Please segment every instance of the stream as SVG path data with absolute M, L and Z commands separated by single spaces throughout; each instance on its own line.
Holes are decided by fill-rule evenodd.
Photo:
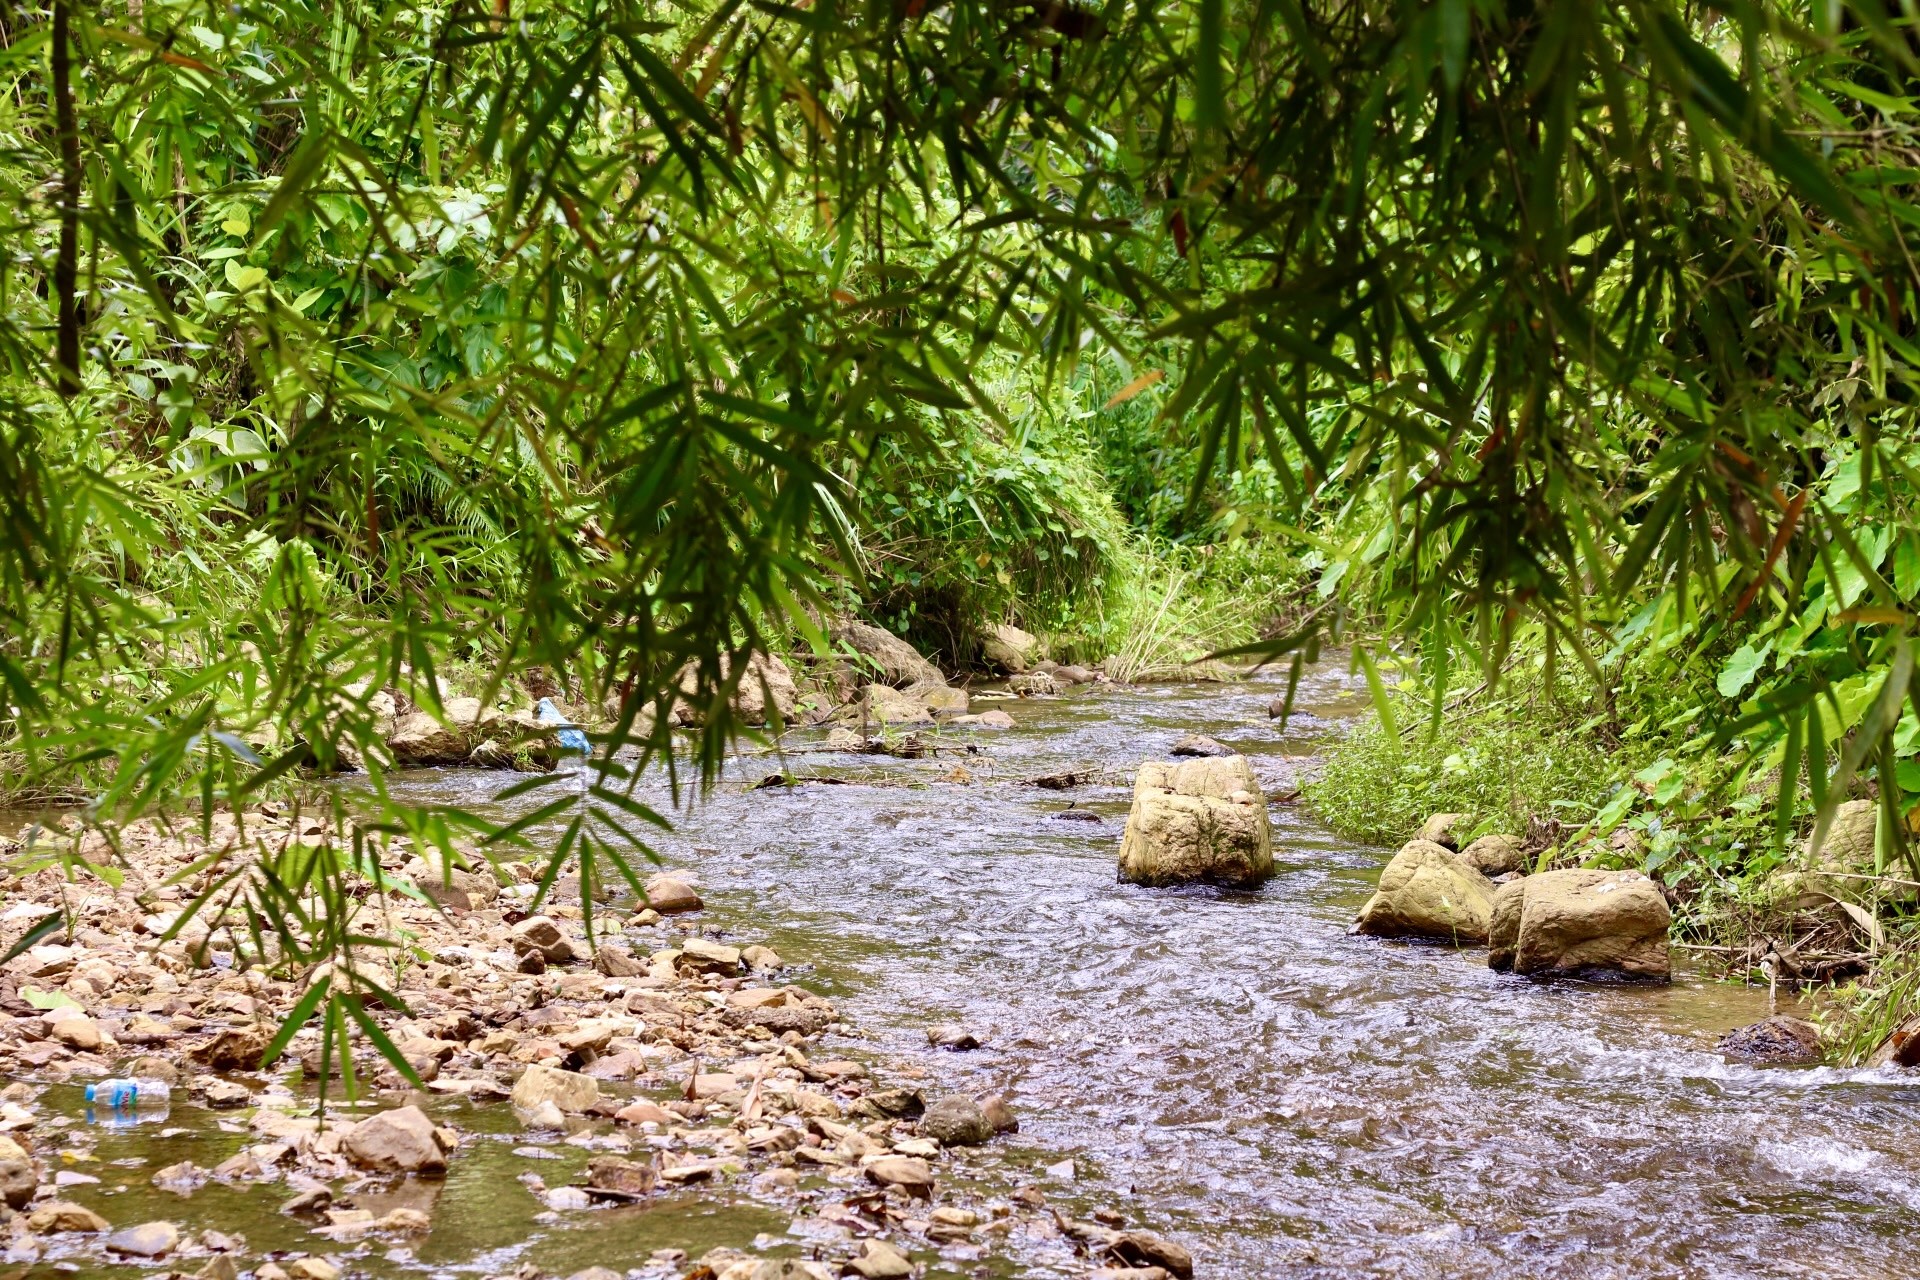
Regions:
M 913 761 L 804 751 L 784 759 L 797 785 L 747 789 L 782 760 L 748 755 L 660 848 L 666 863 L 695 877 L 709 905 L 701 924 L 809 962 L 797 979 L 836 1000 L 867 1049 L 926 1071 L 925 1090 L 1007 1090 L 1022 1125 L 998 1144 L 1006 1170 L 1075 1215 L 1106 1207 L 1190 1247 L 1203 1277 L 1908 1277 L 1920 1215 L 1920 1075 L 1728 1065 L 1713 1049 L 1720 1034 L 1766 1015 L 1766 992 L 1710 982 L 1681 966 L 1670 988 L 1535 982 L 1489 972 L 1482 952 L 1374 940 L 1347 933 L 1387 854 L 1339 840 L 1296 803 L 1273 805 L 1277 875 L 1259 891 L 1148 890 L 1116 883 L 1114 869 L 1133 767 L 1196 729 L 1246 752 L 1272 798 L 1281 799 L 1365 697 L 1358 682 L 1326 666 L 1303 679 L 1298 714 L 1283 733 L 1264 714 L 1280 680 L 1071 692 L 1057 699 L 1008 703 L 1014 731 L 939 735 L 940 755 Z M 592 1262 L 637 1266 L 650 1249 L 785 1232 L 787 1216 L 749 1201 L 589 1214 L 535 1228 L 535 1202 L 515 1185 L 510 1121 L 438 1190 L 433 1236 L 379 1268 L 397 1274 L 474 1274 L 529 1260 L 556 1274 Z M 500 775 L 439 770 L 407 776 L 402 795 L 474 805 L 501 788 Z M 1085 1275 L 1064 1250 L 1007 1267 L 954 1260 L 939 1275 Z M 986 1042 L 967 1054 L 932 1050 L 926 1028 L 957 1020 Z M 132 1132 L 110 1135 L 99 1154 L 140 1150 L 151 1165 L 181 1157 Z M 1092 768 L 1099 779 L 1063 792 L 1021 784 L 1034 776 Z M 217 1225 L 219 1202 L 198 1194 L 192 1215 Z M 265 1205 L 243 1227 L 277 1230 Z M 1059 818 L 1069 807 L 1098 814 L 1099 822 Z M 789 744 L 824 740 L 824 730 L 789 735 Z M 127 1196 L 157 1196 L 139 1177 Z

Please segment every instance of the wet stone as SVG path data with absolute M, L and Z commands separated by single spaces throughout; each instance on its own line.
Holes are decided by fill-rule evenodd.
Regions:
M 156 1221 L 125 1228 L 114 1232 L 106 1238 L 105 1247 L 111 1252 L 139 1257 L 153 1258 L 164 1257 L 178 1247 L 180 1236 L 179 1228 L 171 1222 Z

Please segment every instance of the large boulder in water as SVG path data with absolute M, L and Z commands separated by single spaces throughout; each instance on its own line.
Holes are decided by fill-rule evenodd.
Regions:
M 1667 938 L 1672 916 L 1661 886 L 1638 872 L 1571 869 L 1538 874 L 1502 885 L 1494 903 L 1489 941 L 1489 966 L 1526 975 L 1610 976 L 1666 982 L 1672 973 Z
M 905 641 L 877 627 L 854 620 L 845 620 L 836 625 L 832 632 L 833 639 L 863 659 L 864 674 L 886 685 L 903 688 L 922 682 L 943 686 L 946 680 L 939 670 Z
M 1375 894 L 1362 909 L 1356 926 L 1361 933 L 1386 937 L 1426 937 L 1462 943 L 1484 943 L 1488 938 L 1495 887 L 1485 876 L 1450 850 L 1429 840 L 1415 839 L 1407 843 L 1383 869 Z
M 1245 886 L 1260 883 L 1272 875 L 1272 837 L 1265 799 L 1245 757 L 1236 755 L 1222 758 L 1202 758 L 1179 763 L 1149 761 L 1140 765 L 1121 849 L 1119 875 L 1121 881 L 1156 886 L 1200 880 Z

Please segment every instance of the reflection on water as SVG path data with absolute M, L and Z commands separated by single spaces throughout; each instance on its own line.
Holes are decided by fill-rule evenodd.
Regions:
M 917 1056 L 944 1086 L 1012 1088 L 1033 1160 L 1077 1157 L 1078 1182 L 1049 1192 L 1087 1208 L 1109 1204 L 1190 1244 L 1209 1275 L 1449 1277 L 1493 1271 L 1525 1276 L 1913 1276 L 1912 1240 L 1920 1224 L 1920 1081 L 1857 1071 L 1728 1066 L 1712 1049 L 1720 1033 L 1765 1015 L 1765 994 L 1684 978 L 1668 989 L 1539 984 L 1487 971 L 1482 953 L 1359 938 L 1346 931 L 1386 855 L 1337 840 L 1297 806 L 1275 807 L 1277 876 L 1258 892 L 1143 889 L 1115 882 L 1116 847 L 1128 800 L 1125 773 L 1190 729 L 1210 733 L 1248 753 L 1272 795 L 1286 795 L 1332 721 L 1354 709 L 1360 686 L 1325 670 L 1303 684 L 1304 716 L 1283 737 L 1264 715 L 1279 683 L 1152 688 L 1011 705 L 1019 729 L 977 739 L 983 754 L 904 762 L 806 754 L 789 758 L 795 770 L 858 780 L 746 792 L 775 762 L 755 757 L 666 844 L 669 860 L 698 873 L 714 919 L 817 964 L 819 981 L 894 1053 Z M 956 1018 L 981 1031 L 989 1048 L 969 1055 L 930 1051 L 923 1029 Z M 1063 793 L 1019 785 L 1020 778 L 1106 765 L 1106 781 Z M 439 774 L 433 788 L 497 786 L 496 780 Z M 1055 820 L 1069 806 L 1100 814 L 1100 823 Z

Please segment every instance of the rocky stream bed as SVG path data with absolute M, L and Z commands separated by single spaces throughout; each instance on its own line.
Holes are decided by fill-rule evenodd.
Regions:
M 1535 981 L 1489 970 L 1484 951 L 1358 937 L 1350 930 L 1388 855 L 1339 842 L 1288 799 L 1338 720 L 1361 705 L 1357 682 L 1325 667 L 1303 682 L 1300 714 L 1281 732 L 1264 713 L 1278 682 L 1087 689 L 1004 704 L 1012 730 L 931 734 L 911 761 L 826 750 L 828 729 L 792 733 L 793 755 L 741 755 L 718 793 L 685 814 L 660 852 L 705 909 L 639 924 L 614 910 L 611 958 L 589 964 L 577 909 L 550 909 L 551 936 L 514 908 L 525 886 L 440 917 L 401 908 L 433 958 L 410 977 L 414 1018 L 386 1021 L 429 1080 L 423 1092 L 389 1076 L 363 1105 L 317 1122 L 299 1064 L 311 1039 L 267 1072 L 245 1070 L 250 1028 L 298 994 L 249 974 L 142 959 L 146 913 L 100 885 L 72 885 L 83 920 L 61 956 L 23 957 L 0 978 L 0 1127 L 31 1164 L 34 1185 L 8 1220 L 3 1276 L 179 1274 L 233 1277 L 576 1275 L 670 1277 L 1155 1275 L 1246 1276 L 1906 1276 L 1920 1216 L 1920 1076 L 1895 1069 L 1762 1068 L 1726 1062 L 1715 1041 L 1766 1013 L 1766 993 L 1702 981 L 1681 967 L 1667 987 Z M 1140 888 L 1114 878 L 1132 771 L 1196 728 L 1245 753 L 1273 805 L 1275 876 L 1259 889 Z M 179 1072 L 171 1108 L 130 1118 L 86 1108 L 82 1085 L 143 1055 Z M 423 769 L 399 781 L 403 794 L 484 807 L 503 781 L 487 771 Z M 47 896 L 34 879 L 9 883 L 0 937 L 11 943 Z M 68 993 L 67 1012 L 37 1009 L 26 991 Z

